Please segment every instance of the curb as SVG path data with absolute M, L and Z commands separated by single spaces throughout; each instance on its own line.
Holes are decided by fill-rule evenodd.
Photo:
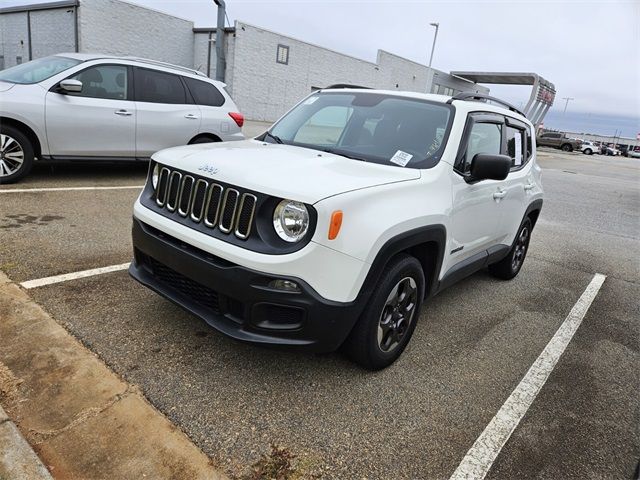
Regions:
M 15 479 L 53 480 L 49 472 L 39 459 L 35 452 L 20 433 L 16 426 L 9 418 L 0 405 L 0 478 Z
M 137 387 L 124 381 L 61 326 L 20 288 L 0 271 L 0 366 L 15 382 L 2 399 L 8 416 L 0 408 L 0 478 L 73 479 L 154 478 L 227 479 L 188 437 L 147 401 Z M 47 477 L 2 470 L 3 460 L 19 450 L 10 466 L 22 465 L 21 458 L 37 461 Z M 5 455 L 3 428 L 9 432 L 9 445 L 17 445 Z

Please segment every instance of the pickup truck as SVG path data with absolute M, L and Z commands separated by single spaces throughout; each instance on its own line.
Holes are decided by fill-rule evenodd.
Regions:
M 582 140 L 570 138 L 564 133 L 558 132 L 547 132 L 537 137 L 537 146 L 545 146 L 557 148 L 567 152 L 570 152 L 574 150 L 581 150 Z

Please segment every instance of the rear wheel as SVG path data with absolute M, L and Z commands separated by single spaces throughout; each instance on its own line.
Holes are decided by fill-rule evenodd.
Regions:
M 208 143 L 221 142 L 220 138 L 212 136 L 206 135 L 203 135 L 196 137 L 189 142 L 189 144 L 195 144 Z
M 399 255 L 389 262 L 364 311 L 344 345 L 345 350 L 352 360 L 369 370 L 379 370 L 391 365 L 402 353 L 414 332 L 425 291 L 425 278 L 420 262 L 410 255 Z
M 28 174 L 32 167 L 34 156 L 34 150 L 28 138 L 20 131 L 10 126 L 0 126 L 0 184 L 4 184 L 16 182 Z
M 528 217 L 521 225 L 512 248 L 507 256 L 499 262 L 489 265 L 489 270 L 491 274 L 498 278 L 508 280 L 514 278 L 519 272 L 524 262 L 528 248 L 532 230 L 532 222 Z
M 561 146 L 562 151 L 569 152 L 571 152 L 573 149 L 571 145 L 567 143 Z

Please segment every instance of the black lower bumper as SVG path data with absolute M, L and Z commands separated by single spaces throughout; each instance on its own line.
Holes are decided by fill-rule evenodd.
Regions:
M 327 352 L 336 350 L 346 338 L 362 310 L 363 302 L 342 303 L 330 301 L 323 298 L 302 280 L 291 277 L 278 277 L 244 268 L 184 243 L 134 218 L 133 229 L 134 262 L 130 266 L 129 273 L 134 279 L 201 318 L 221 332 L 236 339 L 254 343 L 300 347 L 317 352 Z M 288 292 L 267 287 L 273 279 L 286 279 L 295 282 L 299 288 L 299 292 Z

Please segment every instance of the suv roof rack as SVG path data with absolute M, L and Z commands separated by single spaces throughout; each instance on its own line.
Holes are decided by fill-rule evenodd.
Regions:
M 505 101 L 489 95 L 480 93 L 472 92 L 461 92 L 451 97 L 447 102 L 449 104 L 456 100 L 483 100 L 492 101 L 506 107 L 510 110 L 519 114 L 526 118 L 525 114 L 514 106 L 509 103 Z
M 125 59 L 135 61 L 142 63 L 175 69 L 197 75 L 207 77 L 204 73 L 197 70 L 186 67 L 175 65 L 170 63 L 164 62 L 143 58 L 132 56 L 126 56 Z
M 358 89 L 371 89 L 371 87 L 362 86 L 358 85 L 344 84 L 334 84 L 323 88 L 326 89 L 341 89 L 345 88 Z

